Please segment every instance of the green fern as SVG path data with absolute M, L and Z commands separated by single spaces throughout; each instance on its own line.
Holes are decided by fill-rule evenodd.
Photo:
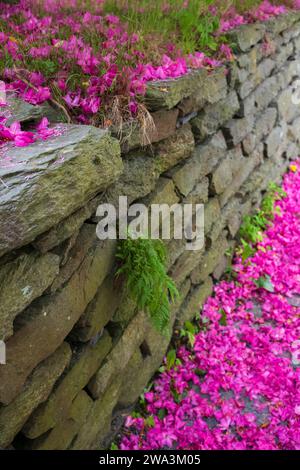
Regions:
M 179 297 L 179 293 L 173 281 L 168 275 L 166 271 L 166 248 L 160 240 L 153 240 L 141 238 L 135 239 L 129 238 L 126 240 L 120 240 L 116 256 L 120 260 L 121 265 L 117 272 L 117 276 L 124 275 L 126 279 L 126 286 L 131 296 L 137 303 L 138 307 L 148 313 L 155 328 L 163 334 L 167 334 L 170 320 L 170 303 L 173 303 Z

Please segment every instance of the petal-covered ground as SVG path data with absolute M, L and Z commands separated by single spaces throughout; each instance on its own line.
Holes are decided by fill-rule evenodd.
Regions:
M 254 255 L 243 264 L 238 258 L 234 263 L 235 280 L 231 282 L 224 281 L 215 286 L 214 296 L 208 299 L 201 316 L 201 331 L 196 335 L 194 348 L 182 346 L 176 354 L 182 363 L 169 370 L 162 372 L 156 380 L 153 389 L 145 394 L 147 411 L 146 418 L 127 418 L 125 434 L 121 442 L 122 449 L 252 449 L 300 449 L 300 189 L 300 161 L 291 166 L 291 170 L 285 177 L 283 186 L 287 196 L 276 204 L 281 207 Z

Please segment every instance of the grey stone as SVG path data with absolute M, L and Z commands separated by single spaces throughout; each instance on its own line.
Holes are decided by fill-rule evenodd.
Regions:
M 7 108 L 1 110 L 1 115 L 7 116 L 6 125 L 10 126 L 13 122 L 28 123 L 32 121 L 36 121 L 46 117 L 52 122 L 64 122 L 65 118 L 64 114 L 56 109 L 50 106 L 48 102 L 46 102 L 41 105 L 33 105 L 19 98 L 15 94 L 8 93 L 7 100 Z
M 294 120 L 289 128 L 289 137 L 293 138 L 291 139 L 298 143 L 300 142 L 300 117 Z
M 254 123 L 254 116 L 246 116 L 248 117 L 237 119 L 233 119 L 228 122 L 223 128 L 223 130 L 227 143 L 230 147 L 234 147 L 238 144 L 252 131 Z
M 243 25 L 235 30 L 228 33 L 226 35 L 232 42 L 236 43 L 240 50 L 243 52 L 247 51 L 253 46 L 263 39 L 265 33 L 266 27 L 262 24 L 250 24 L 248 25 Z
M 229 159 L 224 159 L 213 173 L 210 186 L 210 191 L 212 195 L 221 194 L 232 181 L 233 175 L 231 165 Z
M 70 360 L 71 352 L 69 345 L 67 343 L 63 343 L 56 352 L 37 367 L 29 378 L 20 394 L 7 406 L 0 409 L 0 443 L 1 447 L 6 447 L 11 443 L 15 436 L 22 428 L 28 418 L 36 407 L 47 399 L 56 381 L 63 372 Z
M 89 219 L 96 210 L 99 204 L 103 201 L 103 195 L 98 195 L 82 207 L 63 220 L 55 226 L 35 239 L 33 243 L 34 247 L 42 253 L 46 253 L 65 241 L 74 237 L 74 233 L 77 238 L 79 230 L 85 221 Z
M 257 166 L 262 162 L 263 158 L 263 146 L 258 146 L 250 156 L 246 157 L 241 159 L 239 165 L 239 169 L 235 172 L 232 183 L 222 194 L 220 197 L 220 204 L 222 208 L 228 201 L 238 190 L 246 180 L 255 168 Z
M 240 85 L 237 89 L 239 97 L 243 100 L 251 94 L 255 89 L 257 85 L 256 79 L 254 75 L 253 76 L 249 76 L 247 80 Z
M 217 103 L 207 106 L 196 118 L 191 121 L 192 128 L 197 140 L 203 141 L 206 137 L 215 133 L 217 129 L 230 119 L 237 113 L 240 108 L 239 100 L 235 91 L 232 91 L 223 99 Z
M 299 109 L 299 105 L 297 104 L 297 100 L 299 93 L 291 86 L 283 91 L 279 96 L 278 101 L 278 109 L 280 118 L 284 120 L 285 123 L 289 123 L 294 120 L 295 117 L 299 116 L 300 112 Z
M 115 241 L 109 240 L 105 244 L 98 242 L 93 248 L 78 270 L 73 275 L 62 291 L 55 294 L 42 297 L 31 305 L 27 309 L 18 319 L 18 331 L 6 342 L 7 364 L 0 369 L 0 402 L 7 404 L 11 402 L 20 391 L 27 377 L 36 365 L 50 355 L 60 345 L 84 312 L 87 306 L 93 299 L 99 287 L 111 269 L 114 261 Z
M 211 278 L 212 277 L 208 277 L 206 281 L 202 284 L 194 288 L 184 303 L 178 315 L 178 322 L 183 325 L 187 321 L 191 321 L 196 315 L 200 313 L 203 306 L 207 298 L 212 294 L 213 288 L 213 282 Z
M 160 174 L 168 170 L 176 165 L 182 161 L 190 157 L 194 149 L 195 145 L 194 137 L 189 124 L 187 124 L 176 130 L 176 133 L 169 138 L 157 144 L 155 148 L 155 162 L 157 170 Z
M 51 292 L 54 292 L 64 286 L 74 273 L 79 267 L 83 261 L 88 252 L 92 247 L 97 240 L 96 231 L 96 226 L 92 224 L 83 224 L 73 246 L 66 255 L 66 260 L 61 267 L 59 274 L 55 279 L 51 286 Z
M 276 122 L 277 116 L 277 111 L 275 107 L 270 107 L 272 108 L 267 108 L 258 118 L 256 121 L 255 126 L 255 133 L 257 141 L 260 141 L 261 139 L 269 134 L 273 128 Z
M 281 46 L 280 50 L 276 57 L 276 61 L 277 67 L 280 67 L 284 65 L 289 58 L 293 56 L 294 48 L 294 47 L 293 43 L 288 43 L 288 44 Z
M 254 115 L 256 113 L 255 104 L 255 94 L 254 92 L 252 93 L 244 99 L 240 101 L 240 109 L 238 113 L 237 114 L 238 117 L 245 117 Z
M 106 331 L 95 346 L 88 345 L 83 348 L 71 365 L 64 376 L 50 396 L 46 403 L 40 405 L 27 422 L 23 429 L 23 433 L 28 437 L 33 439 L 41 435 L 58 424 L 62 420 L 69 417 L 72 402 L 78 394 L 87 384 L 91 378 L 97 371 L 111 347 L 111 339 Z
M 267 31 L 268 31 L 275 35 L 279 35 L 279 33 L 281 33 L 286 30 L 289 30 L 293 25 L 299 18 L 299 13 L 297 12 L 291 12 L 291 13 L 278 16 L 267 21 L 266 23 L 266 27 Z
M 51 284 L 59 271 L 59 257 L 51 253 L 39 256 L 36 252 L 32 254 L 25 254 L 18 256 L 16 260 L 0 267 L 0 283 L 1 287 L 0 294 L 0 338 L 4 340 L 13 334 L 13 324 L 15 317 L 31 303 L 35 299 L 41 295 Z
M 221 236 L 212 246 L 205 254 L 203 258 L 197 267 L 192 271 L 191 276 L 191 280 L 193 284 L 199 284 L 206 281 L 210 274 L 212 274 L 214 270 L 217 266 L 225 252 L 228 247 L 228 243 L 226 237 L 226 232 L 221 235 Z
M 7 152 L 6 160 L 1 159 L 0 170 L 0 177 L 5 184 L 0 186 L 0 256 L 8 251 L 26 244 L 34 240 L 37 236 L 51 228 L 83 205 L 97 193 L 101 192 L 121 174 L 123 166 L 120 156 L 120 144 L 105 131 L 87 126 L 68 126 L 64 135 L 57 137 L 22 148 L 13 148 Z M 7 167 L 7 159 L 11 161 Z
M 278 155 L 282 153 L 284 150 L 286 143 L 286 132 L 284 128 L 278 126 L 273 129 L 269 135 L 266 140 L 266 150 L 265 152 L 267 157 L 274 159 L 276 159 Z
M 87 342 L 97 335 L 112 318 L 120 303 L 122 298 L 122 290 L 117 286 L 113 276 L 108 276 L 100 287 L 95 297 L 89 305 L 72 332 L 72 338 L 83 342 Z
M 168 138 L 174 134 L 176 130 L 177 120 L 179 114 L 179 110 L 175 108 L 168 110 L 160 110 L 146 116 L 142 124 L 136 120 L 125 123 L 121 129 L 112 128 L 111 131 L 113 136 L 117 137 L 120 140 L 122 152 L 127 153 L 135 149 L 142 147 L 146 147 L 151 144 L 156 143 Z
M 169 173 L 180 193 L 186 196 L 193 190 L 197 183 L 201 181 L 202 178 L 212 172 L 213 169 L 225 154 L 226 150 L 226 145 L 223 134 L 219 132 L 206 144 L 197 146 L 191 159 L 187 161 L 185 165 L 177 169 L 177 167 Z
M 268 107 L 271 102 L 275 99 L 279 91 L 279 85 L 277 80 L 275 76 L 274 76 L 267 79 L 260 85 L 258 87 L 255 92 L 255 102 L 258 110 L 262 110 Z
M 88 388 L 94 399 L 97 399 L 103 395 L 113 381 L 115 379 L 119 377 L 123 370 L 128 364 L 133 353 L 142 342 L 145 334 L 149 326 L 148 320 L 146 314 L 140 311 L 131 321 L 123 333 L 121 338 L 120 338 L 106 358 L 105 362 L 89 383 Z
M 205 176 L 194 188 L 189 194 L 183 201 L 184 204 L 191 204 L 195 205 L 198 204 L 204 204 L 208 202 L 209 188 L 209 179 Z
M 250 134 L 246 136 L 242 142 L 242 147 L 244 155 L 249 156 L 254 150 L 256 146 L 257 142 L 257 138 L 255 133 L 250 133 Z
M 149 110 L 159 110 L 163 108 L 172 109 L 181 101 L 195 92 L 199 87 L 199 83 L 203 83 L 206 77 L 207 73 L 205 70 L 198 70 L 184 76 L 174 79 L 155 81 L 148 83 L 145 99 L 145 102 Z

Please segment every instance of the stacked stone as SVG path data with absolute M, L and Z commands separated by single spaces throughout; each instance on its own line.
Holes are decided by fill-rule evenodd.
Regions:
M 299 15 L 293 14 L 262 24 L 244 26 L 229 34 L 236 45 L 236 60 L 227 67 L 208 72 L 200 70 L 176 80 L 149 84 L 145 100 L 156 127 L 142 130 L 137 123 L 124 129 L 121 141 L 108 132 L 88 126 L 66 126 L 62 136 L 21 149 L 12 149 L 0 164 L 0 338 L 6 342 L 7 364 L 0 366 L 0 446 L 36 449 L 89 449 L 106 447 L 112 432 L 118 428 L 120 412 L 133 404 L 159 365 L 168 347 L 168 340 L 154 330 L 144 312 L 139 311 L 114 276 L 116 241 L 101 242 L 96 236 L 96 208 L 102 202 L 118 203 L 118 196 L 127 196 L 129 203 L 205 204 L 205 248 L 195 252 L 186 251 L 184 241 L 170 240 L 167 245 L 169 255 L 168 268 L 181 293 L 181 298 L 172 308 L 172 325 L 192 319 L 212 292 L 214 281 L 220 279 L 230 260 L 225 254 L 232 248 L 243 216 L 256 208 L 270 181 L 279 181 L 291 159 L 297 157 L 299 148 L 300 114 L 296 89 L 299 72 L 300 24 Z M 34 108 L 15 102 L 15 112 L 23 123 L 39 117 L 46 109 Z

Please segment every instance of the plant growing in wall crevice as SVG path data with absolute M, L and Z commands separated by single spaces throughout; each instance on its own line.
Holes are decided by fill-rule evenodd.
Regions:
M 285 191 L 274 183 L 273 182 L 269 184 L 268 190 L 262 201 L 260 209 L 253 215 L 247 215 L 244 217 L 242 225 L 239 232 L 242 246 L 240 251 L 243 261 L 244 261 L 254 254 L 255 250 L 253 246 L 262 240 L 263 234 L 267 227 L 272 221 L 276 213 L 280 213 L 280 208 L 274 204 L 287 195 Z
M 175 300 L 179 298 L 179 293 L 173 281 L 168 275 L 166 269 L 166 248 L 161 240 L 154 240 L 142 238 L 134 239 L 129 236 L 126 240 L 120 240 L 116 256 L 119 260 L 121 265 L 117 271 L 116 275 L 125 277 L 126 287 L 129 293 L 136 302 L 139 309 L 143 310 L 148 313 L 153 324 L 157 330 L 165 335 L 169 334 L 170 314 L 170 306 Z

